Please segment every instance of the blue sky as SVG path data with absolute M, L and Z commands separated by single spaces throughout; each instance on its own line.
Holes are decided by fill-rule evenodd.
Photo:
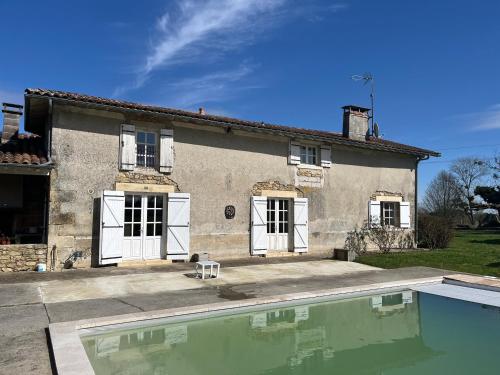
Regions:
M 0 12 L 3 16 L 0 29 L 4 42 L 0 64 L 0 100 L 20 102 L 25 87 L 44 87 L 193 110 L 203 106 L 211 113 L 288 125 L 337 131 L 341 129 L 341 106 L 347 104 L 369 105 L 369 89 L 349 78 L 354 74 L 373 73 L 376 81 L 376 120 L 380 125 L 384 138 L 441 151 L 444 157 L 421 163 L 420 193 L 439 170 L 447 167 L 447 162 L 461 156 L 491 157 L 500 150 L 500 22 L 500 2 L 494 0 L 390 1 L 349 0 L 341 1 L 244 0 L 132 1 L 46 1 L 0 1 Z

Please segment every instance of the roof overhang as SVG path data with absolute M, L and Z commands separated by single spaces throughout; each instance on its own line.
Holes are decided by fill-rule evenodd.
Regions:
M 43 175 L 48 176 L 53 168 L 53 164 L 49 163 L 42 165 L 23 164 L 11 163 L 0 163 L 0 174 L 8 174 L 31 175 Z
M 440 153 L 429 150 L 421 149 L 392 142 L 388 144 L 378 143 L 345 138 L 341 134 L 272 124 L 233 119 L 220 116 L 204 115 L 186 111 L 151 106 L 95 97 L 94 101 L 74 99 L 79 94 L 63 93 L 68 97 L 60 97 L 63 95 L 44 95 L 36 93 L 37 89 L 27 89 L 25 96 L 27 108 L 31 99 L 44 99 L 49 100 L 53 103 L 59 103 L 87 108 L 118 112 L 137 115 L 142 117 L 159 118 L 183 122 L 234 129 L 258 133 L 272 134 L 294 139 L 302 139 L 315 141 L 327 144 L 331 144 L 415 156 L 418 160 L 431 156 L 440 157 Z

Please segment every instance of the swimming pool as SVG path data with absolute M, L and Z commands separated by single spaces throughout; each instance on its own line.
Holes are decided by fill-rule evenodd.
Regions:
M 352 298 L 287 306 L 255 307 L 250 311 L 221 311 L 210 316 L 202 315 L 174 317 L 160 322 L 151 321 L 81 331 L 81 341 L 95 374 L 215 374 L 219 375 L 240 374 L 427 374 L 496 374 L 500 366 L 500 308 L 408 290 L 403 290 Z

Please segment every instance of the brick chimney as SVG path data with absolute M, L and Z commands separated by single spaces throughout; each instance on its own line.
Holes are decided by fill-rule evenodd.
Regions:
M 348 105 L 341 108 L 344 110 L 343 117 L 343 136 L 347 138 L 359 140 L 366 140 L 369 133 L 369 109 L 357 106 L 352 105 Z
M 3 113 L 3 130 L 1 136 L 1 143 L 6 143 L 15 133 L 19 131 L 20 119 L 23 113 L 22 111 L 23 107 L 22 105 L 13 104 L 9 103 L 2 103 L 3 107 L 2 111 Z

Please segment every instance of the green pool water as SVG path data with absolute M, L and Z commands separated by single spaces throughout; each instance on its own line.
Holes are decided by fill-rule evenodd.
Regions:
M 83 344 L 96 374 L 212 375 L 247 374 L 420 374 L 500 374 L 500 309 L 421 293 L 407 291 L 405 292 L 274 309 L 186 321 L 134 329 L 122 329 L 96 335 L 82 337 Z

